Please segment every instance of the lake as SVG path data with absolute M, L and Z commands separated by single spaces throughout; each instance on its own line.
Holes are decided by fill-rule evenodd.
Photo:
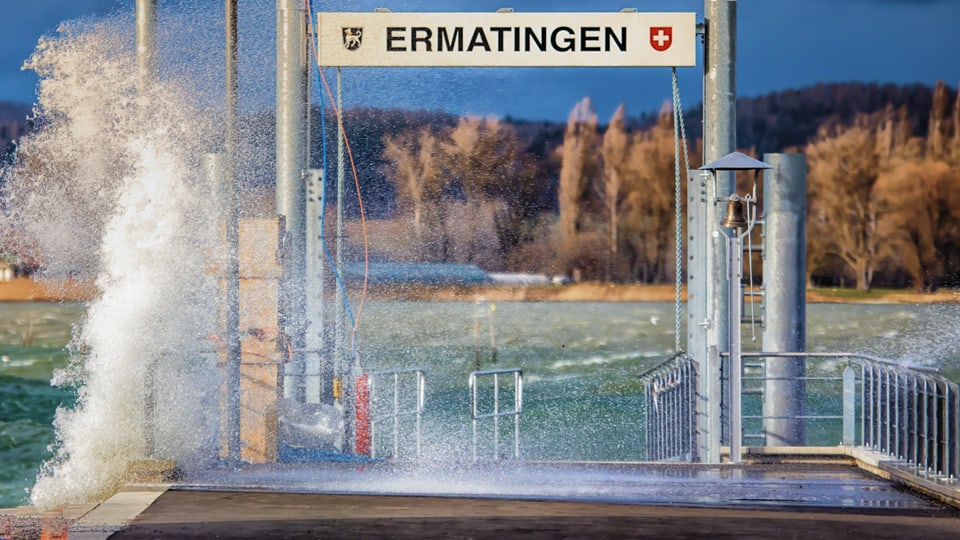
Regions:
M 471 449 L 470 401 L 467 381 L 479 350 L 482 368 L 522 368 L 524 375 L 524 409 L 521 424 L 521 454 L 528 459 L 571 460 L 635 460 L 643 458 L 643 400 L 637 375 L 672 354 L 674 345 L 674 305 L 666 303 L 485 303 L 368 301 L 364 308 L 358 342 L 366 371 L 417 367 L 427 373 L 423 450 L 425 458 L 468 459 Z M 66 348 L 86 308 L 80 304 L 34 303 L 0 303 L 0 507 L 22 505 L 54 438 L 53 420 L 56 407 L 73 403 L 74 391 L 49 386 L 52 371 L 65 365 L 69 356 Z M 959 305 L 815 304 L 808 305 L 808 350 L 861 352 L 941 368 L 953 380 L 960 380 Z M 512 423 L 503 421 L 500 454 L 509 451 Z M 493 322 L 498 361 L 492 363 L 489 322 Z M 744 327 L 745 350 L 756 350 L 749 327 Z M 489 430 L 480 450 L 486 455 L 493 453 Z

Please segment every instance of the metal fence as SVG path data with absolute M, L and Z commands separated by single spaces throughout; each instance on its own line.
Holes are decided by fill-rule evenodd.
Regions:
M 656 461 L 673 460 L 692 461 L 696 459 L 696 411 L 697 379 L 696 363 L 687 355 L 677 355 L 640 376 L 645 388 L 646 434 L 646 445 L 647 459 Z
M 803 413 L 796 417 L 804 423 L 805 444 L 811 446 L 860 446 L 885 454 L 910 466 L 922 477 L 951 481 L 960 480 L 960 387 L 947 379 L 936 368 L 906 364 L 865 354 L 839 352 L 823 353 L 783 353 L 743 352 L 741 410 L 730 410 L 729 362 L 723 362 L 722 386 L 727 390 L 723 392 L 722 421 L 725 445 L 736 437 L 755 446 L 766 446 L 765 421 L 782 419 L 763 414 L 765 387 L 768 382 L 766 363 L 769 358 L 796 358 L 807 362 L 802 375 L 790 380 L 776 379 L 785 384 L 802 381 L 807 392 Z M 640 375 L 645 388 L 646 458 L 653 461 L 678 460 L 696 461 L 697 387 L 696 362 L 682 353 Z M 742 432 L 730 433 L 731 415 L 740 414 Z
M 390 458 L 396 459 L 400 456 L 401 420 L 406 418 L 414 421 L 413 435 L 415 447 L 415 456 L 420 457 L 422 449 L 422 417 L 425 400 L 425 372 L 421 369 L 401 369 L 368 373 L 370 398 L 370 443 L 371 457 L 377 457 L 377 442 L 378 426 L 387 423 L 392 427 L 392 443 Z
M 953 480 L 960 478 L 960 407 L 958 403 L 958 385 L 945 379 L 937 374 L 923 373 L 871 362 L 862 364 L 862 395 L 863 410 L 861 428 L 864 446 L 891 455 L 912 465 L 917 473 L 925 477 Z
M 471 412 L 473 432 L 473 460 L 478 460 L 478 424 L 480 420 L 492 419 L 493 427 L 493 459 L 499 459 L 500 417 L 513 417 L 513 458 L 518 459 L 520 455 L 520 416 L 522 412 L 523 398 L 523 378 L 521 369 L 496 369 L 476 371 L 472 372 L 469 377 L 469 386 L 471 394 Z M 504 409 L 501 405 L 501 394 L 503 390 L 500 379 L 504 375 L 512 376 L 512 408 Z M 488 407 L 482 411 L 481 403 L 480 382 L 489 380 L 491 385 L 488 390 L 492 393 L 487 400 L 483 400 Z
M 937 368 L 905 364 L 865 354 L 839 352 L 823 353 L 744 353 L 743 384 L 743 404 L 740 412 L 744 427 L 739 436 L 760 445 L 766 445 L 763 421 L 778 419 L 762 414 L 767 358 L 802 358 L 806 363 L 805 376 L 795 378 L 803 381 L 806 391 L 805 413 L 797 417 L 805 422 L 806 444 L 816 446 L 831 445 L 862 446 L 905 462 L 914 468 L 919 475 L 950 480 L 960 478 L 960 391 L 957 384 L 943 377 Z M 738 412 L 725 409 L 724 426 L 729 429 L 729 415 Z M 723 378 L 725 384 L 730 374 L 725 372 Z M 728 433 L 726 439 L 737 434 Z

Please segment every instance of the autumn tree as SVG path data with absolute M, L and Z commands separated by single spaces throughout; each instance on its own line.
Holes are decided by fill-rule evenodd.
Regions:
M 951 106 L 949 92 L 942 80 L 937 82 L 934 90 L 928 129 L 926 157 L 933 160 L 942 160 L 948 157 L 951 152 L 950 143 L 953 130 L 953 124 L 950 112 Z
M 602 148 L 603 166 L 602 185 L 603 203 L 608 216 L 609 252 L 606 275 L 607 280 L 615 280 L 614 267 L 618 258 L 619 236 L 620 223 L 619 222 L 620 208 L 623 198 L 623 191 L 624 174 L 630 146 L 630 140 L 625 127 L 625 107 L 622 103 L 615 111 L 603 136 Z
M 589 98 L 585 98 L 574 106 L 568 118 L 563 141 L 558 151 L 561 161 L 561 167 L 559 176 L 558 199 L 561 243 L 565 249 L 571 249 L 577 234 L 583 225 L 582 220 L 581 204 L 587 192 L 591 177 L 594 173 L 596 166 L 597 117 Z
M 666 280 L 674 243 L 674 190 L 675 186 L 673 121 L 670 109 L 665 107 L 661 111 L 656 125 L 646 131 L 638 132 L 633 136 L 624 172 L 626 194 L 622 207 L 622 231 L 629 257 L 629 271 L 632 279 L 647 283 Z
M 815 140 L 808 145 L 806 150 L 809 166 L 808 181 L 809 219 L 807 236 L 814 254 L 835 255 L 849 265 L 855 276 L 857 289 L 863 291 L 869 290 L 874 274 L 887 246 L 880 235 L 881 208 L 879 194 L 876 189 L 880 163 L 878 158 L 876 134 L 866 115 L 858 115 L 853 126 L 832 124 L 822 127 Z
M 468 205 L 477 212 L 476 218 L 489 222 L 495 234 L 494 246 L 499 260 L 494 266 L 502 266 L 503 256 L 522 241 L 525 220 L 532 216 L 536 208 L 536 202 L 542 198 L 542 192 L 547 189 L 546 177 L 542 167 L 528 151 L 512 126 L 499 118 L 463 117 L 449 133 L 443 146 L 445 169 L 453 182 L 461 189 Z
M 960 270 L 957 265 L 960 254 L 960 173 L 943 161 L 907 161 L 901 160 L 879 176 L 878 186 L 882 187 L 880 204 L 887 218 L 884 229 L 886 241 L 895 246 L 892 256 L 900 268 L 909 275 L 914 287 L 919 290 L 932 291 L 939 287 L 948 273 Z
M 428 127 L 423 127 L 417 130 L 406 131 L 396 135 L 385 135 L 384 140 L 384 156 L 392 173 L 388 177 L 395 187 L 398 207 L 411 215 L 416 246 L 421 255 L 431 259 L 437 256 L 435 242 L 431 242 L 427 234 L 428 224 L 436 232 L 443 227 L 442 207 L 440 203 L 441 195 L 448 183 L 448 178 L 441 169 L 440 143 L 436 134 Z

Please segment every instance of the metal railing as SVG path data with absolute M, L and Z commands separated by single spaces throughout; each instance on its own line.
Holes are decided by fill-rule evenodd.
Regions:
M 692 461 L 696 459 L 695 453 L 697 432 L 696 415 L 697 377 L 696 362 L 684 353 L 673 357 L 640 375 L 645 388 L 646 432 L 646 445 L 647 459 L 656 461 L 671 460 L 679 460 Z
M 523 378 L 521 369 L 496 369 L 476 371 L 472 372 L 469 377 L 469 386 L 471 394 L 471 412 L 473 432 L 473 446 L 472 455 L 475 462 L 478 458 L 477 446 L 478 442 L 478 424 L 481 419 L 493 419 L 493 459 L 499 459 L 500 417 L 513 417 L 514 429 L 513 458 L 518 460 L 520 453 L 520 416 L 522 412 L 523 396 Z M 513 383 L 513 408 L 505 410 L 501 408 L 500 400 L 501 390 L 500 375 L 512 375 Z M 479 385 L 480 379 L 492 379 L 492 396 L 489 404 L 491 409 L 487 412 L 481 412 L 479 402 Z
M 883 364 L 864 363 L 861 372 L 862 384 L 861 391 L 863 410 L 861 428 L 864 446 L 895 457 L 912 465 L 919 475 L 950 480 L 960 479 L 960 407 L 958 403 L 958 385 L 936 374 L 900 369 Z
M 921 476 L 949 480 L 960 479 L 960 387 L 940 374 L 937 368 L 905 364 L 870 355 L 841 352 L 819 353 L 786 353 L 746 352 L 741 355 L 752 360 L 745 362 L 742 375 L 744 400 L 741 411 L 728 411 L 724 418 L 724 429 L 729 430 L 729 414 L 739 413 L 745 424 L 757 426 L 757 432 L 738 434 L 744 439 L 752 439 L 766 445 L 763 421 L 781 419 L 762 414 L 763 387 L 767 380 L 765 365 L 768 358 L 803 358 L 806 362 L 805 376 L 782 381 L 804 381 L 807 395 L 805 412 L 796 418 L 804 421 L 808 445 L 859 445 L 906 462 Z M 817 425 L 833 424 L 833 428 L 809 429 Z M 730 374 L 726 369 L 723 378 L 725 387 Z M 729 438 L 739 435 L 729 432 Z
M 419 457 L 422 450 L 422 421 L 425 398 L 426 376 L 422 369 L 396 369 L 385 371 L 379 371 L 367 374 L 369 378 L 370 400 L 370 457 L 377 458 L 377 426 L 385 422 L 390 422 L 392 426 L 393 443 L 390 458 L 395 459 L 400 457 L 400 423 L 402 418 L 412 418 L 414 426 L 413 432 L 416 456 Z M 405 398 L 403 390 L 407 390 Z M 380 388 L 387 388 L 385 392 Z
M 422 416 L 425 400 L 425 372 L 421 369 L 400 369 L 376 372 L 368 374 L 369 382 L 371 416 L 370 421 L 370 449 L 372 458 L 377 458 L 377 426 L 383 422 L 392 422 L 392 452 L 389 458 L 396 459 L 400 454 L 400 427 L 402 418 L 414 418 L 415 455 L 420 457 L 422 449 Z M 414 390 L 413 398 L 401 396 L 401 389 Z M 386 390 L 385 395 L 381 395 L 382 384 Z M 385 398 L 390 400 L 384 407 Z M 389 390 L 392 383 L 392 392 Z

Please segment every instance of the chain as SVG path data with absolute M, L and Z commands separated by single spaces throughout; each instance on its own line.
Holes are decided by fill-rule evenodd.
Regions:
M 682 199 L 681 170 L 689 170 L 689 160 L 686 136 L 676 68 L 672 69 L 672 94 L 673 102 L 675 157 L 675 272 L 676 279 L 675 288 L 675 349 L 678 353 L 682 351 L 681 342 L 682 314 L 682 263 L 683 259 L 682 226 Z M 681 142 L 684 169 L 681 169 L 680 150 Z

